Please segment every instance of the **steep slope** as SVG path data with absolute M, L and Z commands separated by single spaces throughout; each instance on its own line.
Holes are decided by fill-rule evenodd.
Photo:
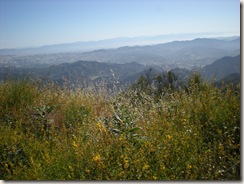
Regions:
M 231 57 L 227 56 L 215 61 L 215 62 L 202 68 L 201 72 L 204 79 L 208 79 L 212 80 L 215 76 L 217 81 L 231 74 L 240 74 L 240 55 L 237 56 L 233 57 Z
M 217 83 L 218 86 L 221 86 L 222 84 L 223 81 L 225 83 L 223 84 L 233 83 L 235 85 L 240 84 L 241 77 L 240 73 L 232 73 L 220 79 Z

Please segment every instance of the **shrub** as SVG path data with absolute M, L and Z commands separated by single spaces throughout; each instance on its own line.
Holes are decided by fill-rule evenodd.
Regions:
M 0 129 L 1 133 L 0 152 L 0 177 L 5 180 L 240 180 L 240 86 L 226 85 L 221 88 L 217 88 L 213 84 L 202 82 L 200 77 L 193 75 L 183 91 L 171 87 L 164 90 L 163 95 L 157 95 L 135 88 L 130 88 L 125 91 L 110 95 L 104 90 L 99 91 L 80 88 L 76 90 L 49 84 L 41 87 L 28 81 L 3 83 L 0 87 Z

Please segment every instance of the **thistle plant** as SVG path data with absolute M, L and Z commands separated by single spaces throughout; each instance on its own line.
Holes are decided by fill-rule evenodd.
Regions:
M 36 108 L 36 112 L 34 114 L 35 133 L 37 136 L 38 137 L 42 137 L 44 136 L 49 137 L 51 132 L 52 123 L 53 123 L 52 119 L 49 119 L 48 116 L 53 110 L 55 106 L 49 106 L 44 105 Z

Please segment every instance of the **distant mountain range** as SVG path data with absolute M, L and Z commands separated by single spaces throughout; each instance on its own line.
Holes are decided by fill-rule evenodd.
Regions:
M 72 84 L 77 82 L 82 83 L 91 83 L 104 81 L 108 83 L 113 83 L 122 85 L 128 83 L 132 83 L 136 80 L 141 76 L 146 74 L 149 69 L 153 72 L 154 75 L 160 74 L 164 69 L 156 66 L 147 66 L 140 64 L 134 62 L 121 64 L 115 63 L 105 63 L 94 61 L 79 61 L 72 63 L 65 63 L 44 68 L 27 68 L 5 67 L 0 67 L 0 80 L 13 79 L 17 79 L 22 78 L 27 76 L 32 79 L 37 79 L 50 80 L 62 84 L 65 80 Z M 218 81 L 222 79 L 226 81 L 230 80 L 240 81 L 240 55 L 233 57 L 224 57 L 216 61 L 211 64 L 204 67 L 200 70 L 197 71 L 202 74 L 203 78 L 212 80 L 215 75 Z M 180 68 L 176 68 L 171 70 L 177 75 L 180 80 L 187 77 L 193 73 L 193 70 L 189 70 Z
M 149 45 L 170 42 L 176 40 L 191 40 L 195 38 L 202 38 L 207 36 L 212 37 L 216 34 L 208 33 L 188 33 L 186 34 L 172 34 L 152 36 L 127 37 L 121 37 L 101 40 L 95 41 L 84 41 L 69 43 L 63 43 L 50 45 L 46 45 L 37 47 L 23 48 L 0 49 L 0 55 L 29 55 L 59 53 L 92 51 L 92 50 L 103 49 L 116 48 L 124 46 Z M 233 36 L 231 37 L 216 37 L 216 39 L 225 40 L 232 40 L 238 38 L 238 36 Z
M 22 78 L 26 76 L 32 79 L 41 79 L 54 81 L 60 84 L 66 80 L 72 83 L 80 82 L 83 83 L 91 83 L 103 81 L 122 84 L 128 83 L 132 83 L 142 75 L 144 75 L 150 69 L 153 74 L 156 75 L 163 71 L 173 71 L 181 79 L 186 78 L 196 70 L 202 75 L 204 80 L 212 80 L 215 76 L 217 81 L 222 80 L 229 81 L 231 80 L 240 81 L 240 37 L 227 37 L 223 38 L 198 38 L 193 40 L 175 41 L 159 44 L 139 46 L 126 46 L 113 49 L 102 49 L 86 52 L 76 52 L 49 54 L 27 55 L 8 55 L 8 53 L 19 51 L 23 53 L 22 50 L 6 50 L 0 49 L 0 80 Z M 48 46 L 43 47 L 51 52 L 59 48 L 71 48 L 82 43 L 77 43 Z M 106 40 L 92 43 L 85 43 L 88 49 L 89 44 L 94 45 L 101 46 L 117 43 L 118 39 Z M 120 38 L 120 43 L 128 43 L 127 38 Z M 134 41 L 145 40 L 148 38 L 138 38 Z M 147 39 L 153 41 L 151 37 Z M 133 39 L 128 40 L 133 41 Z
M 56 54 L 28 55 L 27 56 L 9 55 L 0 56 L 0 66 L 12 66 L 29 68 L 38 67 L 42 67 L 64 63 L 71 63 L 79 60 L 92 61 L 111 63 L 121 63 L 119 64 L 134 62 L 145 65 L 155 65 L 170 69 L 177 67 L 191 69 L 195 67 L 204 66 L 210 64 L 216 60 L 225 56 L 235 56 L 240 54 L 240 37 L 232 37 L 228 38 L 216 38 L 218 39 L 201 38 L 185 41 L 175 41 L 162 44 L 139 46 L 127 46 L 114 49 L 102 49 L 89 52 L 64 53 Z M 4 51 L 1 49 L 0 53 Z
M 201 39 L 196 39 L 188 41 L 176 41 L 163 44 L 151 45 L 143 46 L 123 47 L 116 49 L 111 49 L 107 50 L 103 49 L 85 53 L 81 54 L 80 57 L 83 60 L 95 60 L 101 62 L 121 63 L 132 62 L 137 62 L 141 64 L 148 65 L 157 65 L 172 68 L 178 67 L 191 69 L 192 67 L 210 64 L 214 61 L 222 57 L 227 56 L 235 56 L 240 54 L 240 38 L 232 40 L 227 40 L 209 39 L 205 38 Z

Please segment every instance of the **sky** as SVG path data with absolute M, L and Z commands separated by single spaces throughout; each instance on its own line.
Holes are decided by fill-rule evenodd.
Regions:
M 82 41 L 100 40 L 118 37 L 126 37 L 149 36 L 169 34 L 194 33 L 214 33 L 223 36 L 232 36 L 240 35 L 240 0 L 0 0 L 0 48 L 14 48 L 35 46 Z

